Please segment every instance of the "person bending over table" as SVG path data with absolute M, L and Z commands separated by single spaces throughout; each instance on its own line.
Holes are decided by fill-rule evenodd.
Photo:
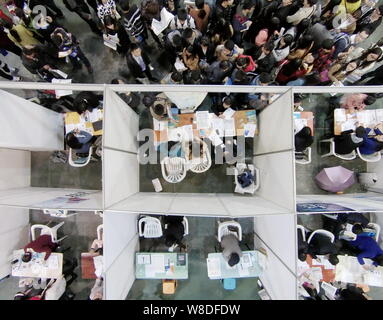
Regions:
M 360 233 L 354 241 L 348 241 L 349 245 L 359 250 L 359 254 L 357 256 L 358 261 L 361 265 L 365 265 L 363 258 L 368 258 L 374 261 L 373 264 L 375 266 L 383 266 L 383 251 L 380 247 L 378 243 L 371 237 Z
M 98 108 L 100 104 L 100 100 L 102 100 L 102 96 L 99 96 L 92 92 L 84 91 L 78 94 L 74 100 L 73 104 L 78 114 L 82 114 L 87 111 L 92 112 L 93 109 Z
M 331 242 L 331 241 L 328 237 L 321 234 L 315 234 L 314 236 L 309 243 L 308 252 L 312 257 L 313 259 L 317 259 L 317 255 L 326 255 L 329 261 L 332 265 L 335 265 L 339 263 L 338 257 L 337 256 L 338 250 L 335 244 Z
M 242 252 L 239 246 L 239 242 L 237 237 L 233 234 L 229 234 L 222 237 L 221 242 L 221 246 L 223 250 L 222 254 L 223 254 L 224 259 L 228 262 L 229 266 L 232 267 L 238 264 L 242 255 Z
M 35 252 L 41 253 L 45 253 L 44 261 L 45 260 L 47 260 L 52 252 L 53 252 L 57 249 L 58 245 L 57 243 L 52 242 L 51 235 L 40 235 L 37 239 L 27 244 L 24 248 L 24 252 L 25 252 L 22 258 L 23 263 L 24 262 L 29 262 L 32 258 L 32 254 L 31 249 Z
M 76 129 L 71 132 L 68 133 L 65 138 L 65 141 L 68 146 L 73 149 L 76 154 L 80 156 L 86 157 L 89 155 L 89 151 L 92 144 L 96 141 L 97 137 L 96 137 L 85 131 Z
M 365 131 L 364 127 L 360 126 L 356 128 L 355 132 L 352 130 L 342 131 L 341 135 L 337 135 L 334 137 L 335 147 L 335 152 L 338 154 L 348 154 L 355 150 L 359 147 L 363 145 L 363 139 L 365 132 Z
M 379 127 L 374 127 L 376 128 L 365 128 L 365 132 L 363 136 L 363 143 L 359 148 L 361 154 L 365 155 L 369 155 L 382 150 L 383 148 L 383 133 Z M 376 136 L 369 136 L 369 134 L 372 130 L 375 135 Z
M 171 253 L 178 245 L 181 248 L 185 249 L 186 248 L 182 241 L 185 231 L 184 226 L 182 222 L 183 220 L 183 216 L 167 216 L 165 217 L 164 218 L 164 223 L 168 225 L 164 231 L 164 234 L 165 244 L 168 248 Z
M 148 106 L 150 107 L 150 112 L 153 118 L 159 121 L 166 120 L 169 118 L 170 121 L 175 122 L 177 121 L 172 117 L 171 107 L 171 103 L 164 93 L 160 93 L 154 97 L 150 97 L 152 100 L 152 104 Z
M 311 128 L 306 126 L 307 127 L 302 128 L 300 131 L 295 134 L 295 151 L 300 152 L 302 152 L 313 143 L 314 139 L 313 140 Z

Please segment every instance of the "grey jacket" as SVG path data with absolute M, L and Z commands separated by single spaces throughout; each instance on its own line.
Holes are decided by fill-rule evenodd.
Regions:
M 232 253 L 237 253 L 240 257 L 242 256 L 242 252 L 239 246 L 239 242 L 236 236 L 232 234 L 224 236 L 223 236 L 221 240 L 221 246 L 223 249 L 223 255 L 226 261 L 229 261 L 230 257 Z

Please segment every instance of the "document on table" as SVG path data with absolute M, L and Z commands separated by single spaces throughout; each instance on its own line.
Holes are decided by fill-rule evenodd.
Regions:
M 323 278 L 322 269 L 319 267 L 315 267 L 311 268 L 311 273 L 314 280 L 319 281 Z
M 183 140 L 188 141 L 192 141 L 194 136 L 193 127 L 192 125 L 186 125 L 182 127 L 183 133 Z
M 228 108 L 228 110 L 227 108 L 223 114 L 226 120 L 227 119 L 231 119 L 235 113 L 235 110 L 231 109 L 233 108 Z
M 223 140 L 220 139 L 220 138 L 215 131 L 212 131 L 209 136 L 209 138 L 212 142 L 215 147 L 220 145 L 223 144 Z
M 220 277 L 221 275 L 221 270 L 220 259 L 218 258 L 207 258 L 207 262 L 208 274 L 209 277 Z
M 334 115 L 335 121 L 339 122 L 343 122 L 346 121 L 346 116 L 345 109 L 339 108 L 334 110 Z
M 151 264 L 151 261 L 150 254 L 141 254 L 137 256 L 137 264 L 142 264 L 146 265 Z
M 347 120 L 347 121 L 341 124 L 341 131 L 355 130 L 356 127 L 355 122 L 354 120 Z
M 95 273 L 97 277 L 101 277 L 101 276 L 103 272 L 103 256 L 97 256 L 93 257 L 93 258 L 95 269 Z
M 376 114 L 376 118 L 378 122 L 383 122 L 383 109 L 376 109 L 375 112 Z
M 209 112 L 207 111 L 197 111 L 196 114 L 197 129 L 199 130 L 202 129 L 208 129 L 210 126 L 210 121 Z
M 59 267 L 59 261 L 57 256 L 55 255 L 50 255 L 47 261 L 48 265 L 48 268 L 51 269 L 58 269 Z
M 96 122 L 101 119 L 102 119 L 102 111 L 100 109 L 96 108 L 92 110 L 92 112 L 87 111 L 86 114 L 88 121 L 94 123 L 92 122 Z
M 298 276 L 299 276 L 305 272 L 310 269 L 310 267 L 306 261 L 302 261 L 298 259 L 297 268 Z
M 372 286 L 383 287 L 383 280 L 381 272 L 378 270 L 372 270 L 374 271 L 369 271 L 364 274 L 363 277 L 364 284 L 366 284 Z
M 236 135 L 235 124 L 235 122 L 233 118 L 229 118 L 231 119 L 224 119 L 224 128 L 225 136 L 227 137 L 231 137 Z
M 216 132 L 218 136 L 223 137 L 224 135 L 224 120 L 220 118 L 216 117 L 218 118 L 212 118 L 211 121 L 212 129 Z
M 153 267 L 156 273 L 163 273 L 165 270 L 165 256 L 162 254 L 158 254 L 156 255 L 151 255 L 151 264 Z
M 305 127 L 306 127 L 308 122 L 307 119 L 297 118 L 299 119 L 294 119 L 294 125 L 295 133 L 298 133 L 300 131 Z
M 326 282 L 322 282 L 321 287 L 324 289 L 325 293 L 329 295 L 329 297 L 334 298 L 337 291 L 337 288 Z
M 255 124 L 248 123 L 244 125 L 244 129 L 245 131 L 244 136 L 247 137 L 253 137 L 255 136 L 256 126 Z
M 76 129 L 76 125 L 72 124 L 66 124 L 65 126 L 66 130 L 66 134 L 67 133 L 71 132 Z
M 367 121 L 368 125 L 373 125 L 377 124 L 376 114 L 375 110 L 364 110 L 363 112 L 367 113 L 366 114 Z
M 241 258 L 240 261 L 241 266 L 245 268 L 248 268 L 253 266 L 252 259 L 250 253 L 244 253 Z
M 182 128 L 183 127 L 178 127 L 180 128 L 169 129 L 168 132 L 168 140 L 173 141 L 181 141 L 183 138 L 184 132 Z

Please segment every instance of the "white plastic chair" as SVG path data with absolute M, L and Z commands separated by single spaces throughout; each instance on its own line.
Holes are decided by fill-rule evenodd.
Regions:
M 235 235 L 238 239 L 240 241 L 242 241 L 242 230 L 241 226 L 238 222 L 231 220 L 233 221 L 217 222 L 219 223 L 218 228 L 218 241 L 221 242 L 223 236 L 225 236 L 231 234 Z M 238 230 L 236 231 L 232 231 L 228 229 L 230 228 L 235 228 Z
M 312 151 L 311 147 L 307 147 L 303 152 L 301 152 L 304 156 L 304 158 L 302 159 L 295 159 L 296 163 L 301 164 L 310 164 L 312 159 L 311 157 Z M 297 151 L 296 154 L 298 153 Z
M 60 223 L 53 227 L 49 227 L 46 225 L 36 224 L 31 226 L 31 235 L 32 241 L 35 241 L 37 237 L 36 238 L 36 233 L 37 229 L 41 229 L 40 235 L 44 235 L 47 234 L 51 235 L 51 238 L 52 242 L 57 243 L 61 242 L 63 240 L 67 237 L 69 237 L 67 235 L 59 239 L 57 239 L 57 230 L 65 223 L 63 222 Z
M 99 216 L 99 217 L 103 218 L 103 211 L 97 210 L 96 211 L 95 209 L 94 214 Z
M 69 156 L 68 161 L 71 166 L 76 167 L 83 167 L 87 165 L 90 161 L 92 156 L 93 149 L 94 148 L 90 147 L 88 157 L 84 158 L 79 157 L 76 159 L 74 159 L 72 158 L 73 154 L 72 148 L 69 149 Z
M 163 177 L 167 182 L 172 183 L 178 183 L 182 181 L 186 176 L 187 170 L 187 166 L 186 159 L 178 157 L 165 157 L 161 162 L 161 169 Z
M 356 159 L 357 155 L 355 151 L 352 151 L 351 153 L 343 155 L 337 154 L 335 151 L 335 145 L 334 138 L 330 138 L 330 139 L 321 140 L 320 143 L 330 143 L 330 151 L 327 153 L 321 156 L 323 159 L 323 157 L 334 156 L 343 160 L 352 160 Z
M 380 152 L 376 152 L 372 154 L 368 155 L 362 155 L 360 152 L 359 148 L 357 148 L 357 153 L 358 155 L 363 161 L 368 162 L 377 162 L 381 160 L 381 156 L 382 157 Z
M 43 213 L 46 214 L 47 214 L 53 217 L 63 218 L 67 218 L 78 214 L 77 212 L 73 212 L 69 214 L 68 215 L 68 210 L 64 209 L 43 209 Z
M 308 243 L 309 245 L 312 239 L 316 234 L 320 234 L 329 238 L 330 238 L 331 242 L 334 243 L 335 239 L 334 233 L 333 235 L 330 231 L 319 229 L 312 232 L 312 233 L 308 239 Z
M 145 216 L 139 219 L 139 235 L 140 237 L 149 238 L 158 238 L 162 237 L 163 234 L 161 222 L 158 218 L 156 218 L 148 216 Z M 144 227 L 141 226 L 145 223 Z
M 299 232 L 301 232 L 303 241 L 306 241 L 305 228 L 301 225 L 297 225 L 297 229 L 301 231 Z
M 234 176 L 235 184 L 235 188 L 234 192 L 242 194 L 247 193 L 254 194 L 254 192 L 258 190 L 260 185 L 260 173 L 259 169 L 254 167 L 255 166 L 251 164 L 247 165 L 243 163 L 237 163 L 236 167 L 234 170 L 235 175 Z M 245 188 L 242 187 L 238 181 L 238 175 L 239 175 L 244 172 L 245 169 L 249 169 L 253 175 L 255 179 L 255 182 L 254 182 L 249 186 Z
M 97 229 L 97 239 L 99 240 L 103 240 L 103 224 L 102 224 L 98 226 Z
M 374 238 L 376 242 L 379 242 L 379 237 L 381 228 L 380 225 L 379 225 L 375 223 L 369 223 L 367 226 L 367 228 L 371 229 L 375 231 L 375 236 Z
M 186 217 L 184 217 L 182 223 L 184 227 L 184 236 L 188 235 L 189 233 L 189 226 L 188 221 Z
M 212 163 L 210 151 L 207 145 L 203 140 L 202 143 L 203 153 L 202 158 L 194 158 L 191 160 L 189 160 L 189 170 L 195 173 L 201 173 L 205 172 L 211 167 Z

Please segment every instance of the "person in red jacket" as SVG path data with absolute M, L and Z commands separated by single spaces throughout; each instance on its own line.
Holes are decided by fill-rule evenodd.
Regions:
M 30 257 L 29 260 L 31 259 L 31 255 L 27 254 L 29 250 L 27 249 L 31 249 L 35 252 L 39 252 L 40 253 L 45 252 L 45 256 L 44 260 L 47 260 L 52 252 L 57 248 L 58 244 L 53 242 L 52 243 L 51 235 L 40 235 L 37 239 L 27 244 L 24 248 L 24 250 L 26 254 L 24 254 L 23 259 L 24 263 L 29 261 L 24 261 L 24 256 L 26 256 L 26 260 L 28 260 L 28 256 Z
M 246 73 L 250 72 L 254 72 L 257 66 L 253 59 L 250 55 L 239 55 L 237 59 L 236 60 L 236 66 L 239 70 L 240 69 Z

